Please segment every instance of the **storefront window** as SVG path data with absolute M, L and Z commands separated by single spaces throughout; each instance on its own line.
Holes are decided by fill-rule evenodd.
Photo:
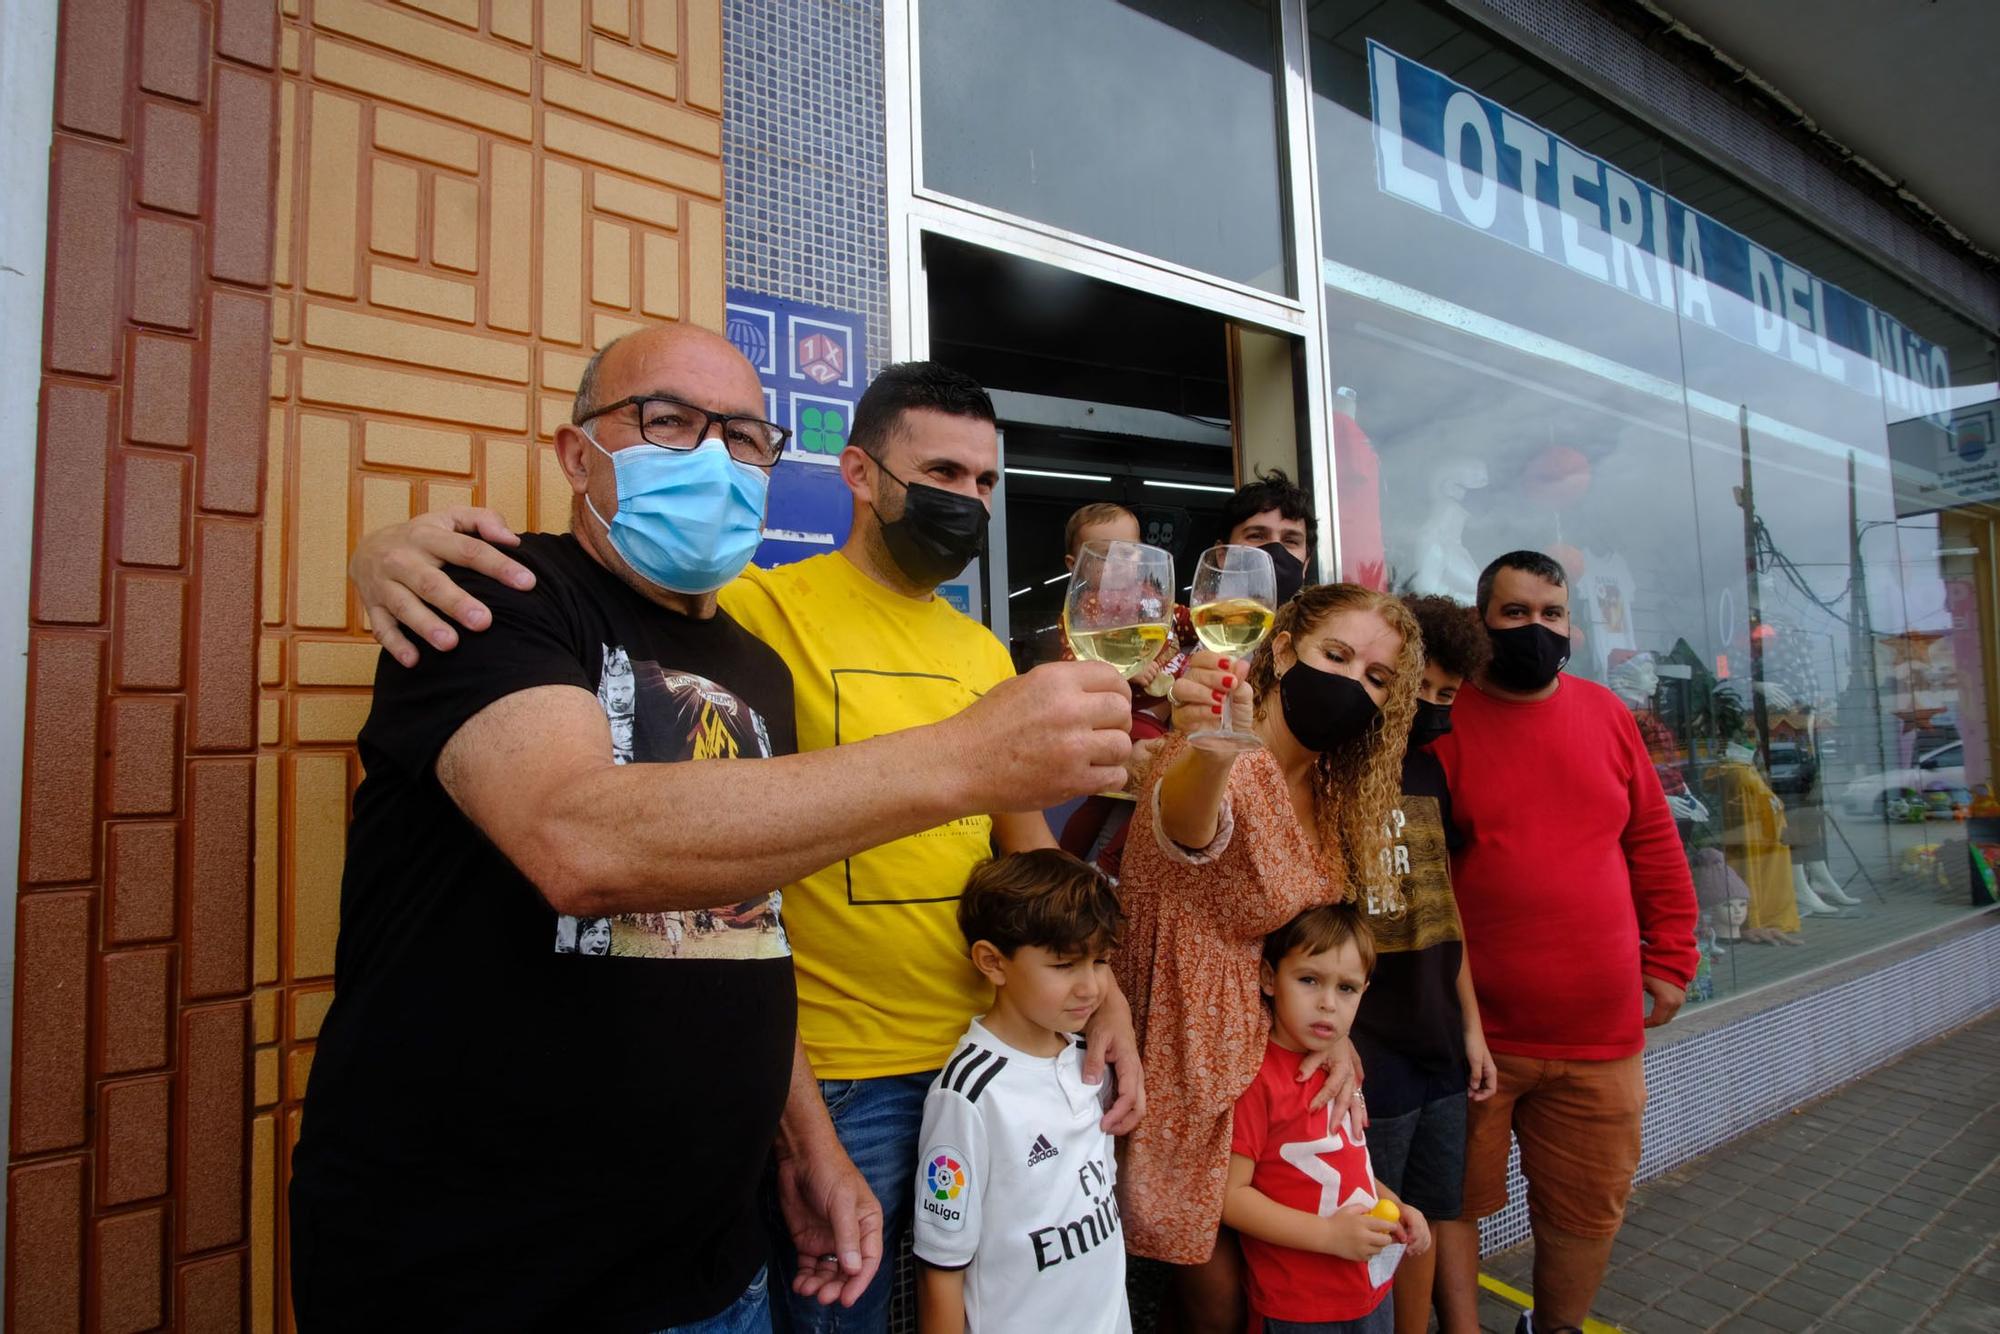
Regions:
M 1477 573 L 1494 554 L 1525 547 L 1554 555 L 1570 574 L 1575 674 L 1604 683 L 1632 710 L 1666 789 L 1703 900 L 1701 993 L 1730 994 L 1904 937 L 1980 902 L 1983 841 L 2000 842 L 1985 719 L 1992 643 L 1991 514 L 2000 478 L 1975 468 L 1993 434 L 1975 423 L 1994 378 L 1991 344 L 1848 251 L 1436 6 L 1334 2 L 1313 8 L 1311 50 L 1343 575 L 1369 583 L 1472 600 Z
M 918 9 L 922 90 L 923 186 L 1271 292 L 1289 293 L 1276 75 L 1280 49 L 1268 0 L 923 0 Z

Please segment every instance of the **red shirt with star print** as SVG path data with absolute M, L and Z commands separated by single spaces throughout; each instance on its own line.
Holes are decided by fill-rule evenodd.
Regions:
M 1331 1121 L 1330 1108 L 1311 1110 L 1307 1105 L 1325 1080 L 1296 1081 L 1303 1054 L 1268 1043 L 1258 1075 L 1233 1109 L 1231 1152 L 1254 1162 L 1251 1185 L 1274 1203 L 1326 1217 L 1349 1203 L 1375 1204 L 1375 1181 L 1364 1135 Z M 1371 1284 L 1367 1263 L 1280 1246 L 1241 1235 L 1251 1309 L 1263 1318 L 1297 1322 L 1354 1321 L 1374 1311 L 1390 1288 Z

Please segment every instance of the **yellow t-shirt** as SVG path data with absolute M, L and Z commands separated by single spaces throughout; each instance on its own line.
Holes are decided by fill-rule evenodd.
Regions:
M 819 1078 L 869 1078 L 937 1069 L 948 1059 L 968 1020 L 990 1006 L 992 991 L 970 964 L 956 921 L 957 903 L 969 872 L 990 856 L 991 820 L 979 814 L 868 850 L 785 888 L 782 915 L 795 948 L 801 1038 Z M 837 551 L 771 570 L 751 568 L 718 595 L 722 608 L 785 659 L 793 675 L 799 751 L 811 751 L 936 722 L 955 714 L 1014 672 L 1008 652 L 991 632 L 938 598 L 918 602 L 878 585 Z

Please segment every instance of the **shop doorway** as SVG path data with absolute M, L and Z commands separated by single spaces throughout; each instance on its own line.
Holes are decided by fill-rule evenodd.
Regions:
M 1296 340 L 1245 328 L 1215 312 L 942 236 L 928 235 L 924 244 L 930 357 L 971 374 L 992 392 L 1001 427 L 1003 468 L 987 557 L 968 576 L 971 607 L 1007 643 L 1020 670 L 1061 655 L 1060 618 L 1066 582 L 1064 531 L 1071 513 L 1092 502 L 1120 503 L 1138 515 L 1145 540 L 1173 553 L 1180 582 L 1190 579 L 1200 550 L 1221 537 L 1223 505 L 1242 477 L 1275 465 L 1302 480 L 1303 417 Z

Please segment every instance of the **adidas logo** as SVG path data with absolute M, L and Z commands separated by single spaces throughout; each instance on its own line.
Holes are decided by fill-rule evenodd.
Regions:
M 1058 1149 L 1049 1142 L 1045 1135 L 1038 1135 L 1031 1149 L 1028 1159 L 1028 1166 L 1032 1167 L 1058 1155 Z

